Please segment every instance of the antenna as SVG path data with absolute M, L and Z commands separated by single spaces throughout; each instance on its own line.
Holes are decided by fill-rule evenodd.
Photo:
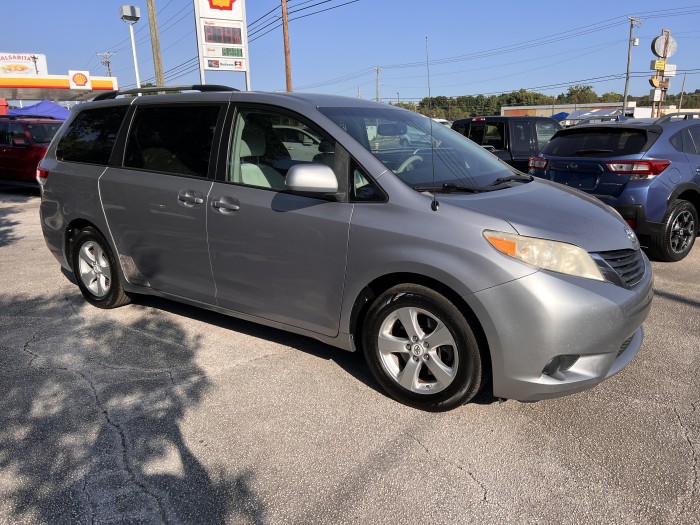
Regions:
M 435 165 L 433 127 L 433 120 L 429 116 L 430 128 L 431 158 L 432 172 L 432 186 L 435 187 Z M 430 82 L 429 56 L 428 51 L 428 36 L 425 37 L 426 47 L 426 62 L 428 85 L 428 91 L 429 99 L 428 103 L 429 111 L 430 112 L 432 108 L 432 102 Z M 437 211 L 439 207 L 439 203 L 437 200 L 435 191 L 433 191 L 433 200 L 431 204 L 431 208 L 433 211 Z

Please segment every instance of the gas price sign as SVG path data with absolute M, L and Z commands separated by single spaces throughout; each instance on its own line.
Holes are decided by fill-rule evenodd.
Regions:
M 248 64 L 247 37 L 244 0 L 195 0 L 195 14 L 197 22 L 197 26 L 200 68 L 200 76 L 203 82 L 203 70 L 235 71 L 248 72 Z M 247 86 L 249 81 L 246 75 Z
M 242 26 L 240 22 L 206 19 L 202 20 L 203 54 L 206 59 L 205 64 L 205 69 L 224 70 L 245 70 L 245 57 Z

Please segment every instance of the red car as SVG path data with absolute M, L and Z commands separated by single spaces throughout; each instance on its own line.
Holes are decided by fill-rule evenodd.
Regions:
M 64 121 L 46 117 L 1 115 L 0 120 L 0 183 L 16 185 L 37 187 L 36 174 L 37 165 L 43 157 L 50 142 Z

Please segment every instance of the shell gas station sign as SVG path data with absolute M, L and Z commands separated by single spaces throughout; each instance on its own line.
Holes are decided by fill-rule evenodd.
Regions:
M 15 100 L 52 100 L 56 101 L 85 100 L 94 96 L 94 91 L 109 91 L 118 89 L 117 79 L 113 77 L 101 77 L 91 76 L 89 71 L 69 71 L 67 75 L 48 75 L 46 55 L 33 53 L 0 52 L 0 99 Z
M 247 82 L 249 67 L 248 48 L 244 0 L 194 0 L 200 67 L 201 82 L 204 83 L 203 70 L 233 71 L 240 71 L 245 72 Z

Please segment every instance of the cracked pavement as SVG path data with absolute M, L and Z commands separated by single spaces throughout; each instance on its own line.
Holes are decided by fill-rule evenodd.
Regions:
M 307 339 L 161 299 L 144 297 L 125 307 L 109 311 L 91 308 L 45 247 L 38 219 L 39 197 L 29 192 L 0 188 L 0 523 L 277 524 L 377 523 L 700 524 L 700 380 L 700 247 L 681 263 L 655 263 L 655 297 L 642 351 L 626 370 L 592 390 L 563 398 L 527 404 L 480 395 L 474 403 L 448 413 L 428 414 L 397 404 L 382 393 L 365 368 L 362 358 Z

